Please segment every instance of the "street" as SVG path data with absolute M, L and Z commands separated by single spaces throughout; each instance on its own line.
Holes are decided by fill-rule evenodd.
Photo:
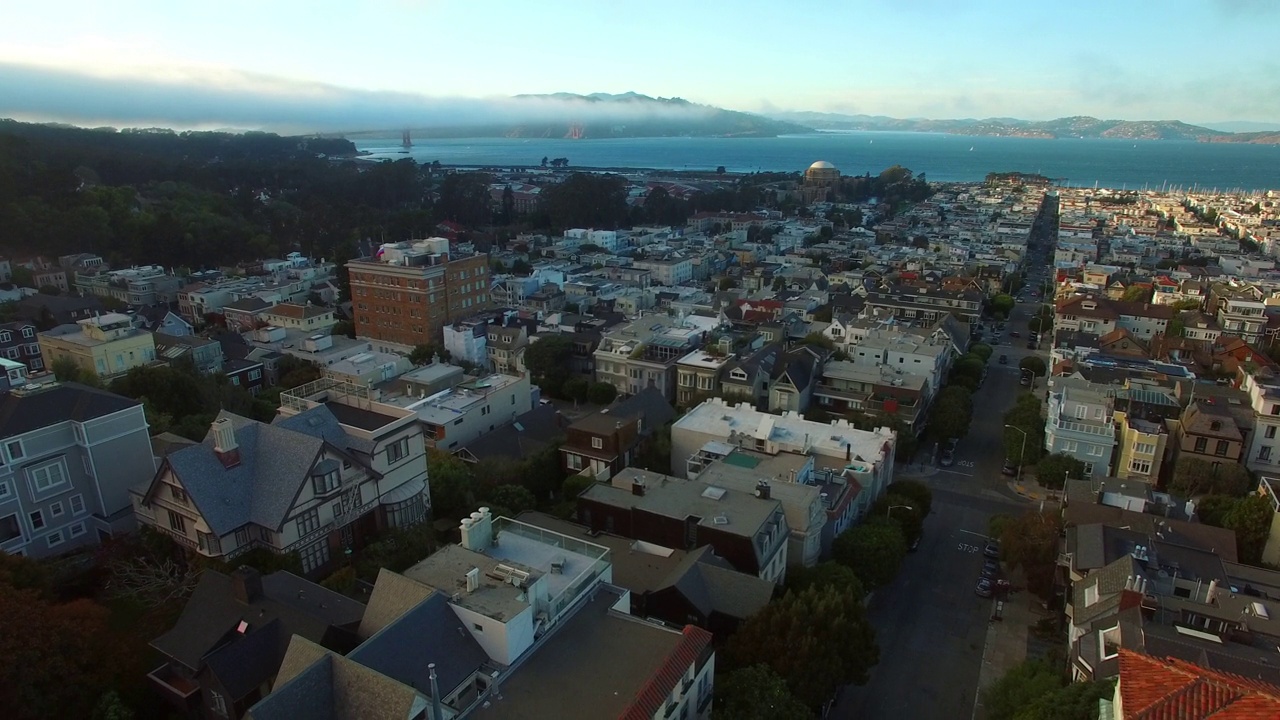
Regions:
M 954 465 L 943 469 L 932 464 L 899 466 L 899 476 L 923 481 L 933 492 L 932 512 L 924 524 L 924 534 L 918 551 L 908 555 L 895 581 L 875 592 L 867 611 L 876 630 L 881 655 L 867 685 L 845 687 L 832 711 L 832 718 L 868 720 L 910 718 L 968 719 L 975 716 L 980 671 L 988 644 L 1003 636 L 989 631 L 993 600 L 978 597 L 973 591 L 982 566 L 982 551 L 989 518 L 998 513 L 1017 514 L 1030 508 L 1030 503 L 1009 488 L 1010 479 L 1002 475 L 1004 414 L 1023 388 L 1018 363 L 1030 354 L 1047 361 L 1049 338 L 1035 351 L 1027 349 L 1028 322 L 1040 304 L 1034 301 L 1016 305 L 1006 325 L 1005 344 L 994 344 L 986 381 L 974 395 L 974 412 L 968 435 L 957 443 Z M 1008 365 L 998 363 L 1001 354 L 1008 355 Z M 1018 331 L 1022 338 L 1009 338 L 1009 331 Z M 1036 391 L 1042 391 L 1044 378 L 1039 379 Z

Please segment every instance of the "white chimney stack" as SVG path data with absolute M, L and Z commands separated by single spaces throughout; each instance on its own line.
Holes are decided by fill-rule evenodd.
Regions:
M 479 581 L 479 568 L 471 568 L 466 574 L 466 589 L 468 593 L 472 593 L 478 589 Z

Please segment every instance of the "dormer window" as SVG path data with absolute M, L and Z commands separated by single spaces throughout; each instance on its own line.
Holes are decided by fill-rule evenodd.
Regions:
M 316 495 L 325 495 L 336 491 L 341 485 L 339 465 L 337 461 L 330 459 L 326 459 L 317 465 L 312 475 L 313 487 Z

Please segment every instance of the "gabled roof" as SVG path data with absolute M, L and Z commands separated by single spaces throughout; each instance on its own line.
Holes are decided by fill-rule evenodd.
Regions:
M 441 696 L 449 695 L 488 661 L 489 657 L 451 607 L 447 595 L 436 592 L 375 634 L 349 654 L 348 658 L 401 683 L 428 694 L 431 687 L 428 664 L 434 663 Z
M 179 619 L 171 629 L 151 643 L 160 652 L 194 671 L 200 669 L 215 650 L 220 651 L 215 663 L 225 672 L 230 664 L 245 661 L 242 656 L 228 652 L 223 645 L 228 642 L 244 642 L 259 632 L 297 634 L 317 642 L 323 642 L 333 628 L 353 628 L 360 620 L 365 608 L 363 604 L 284 571 L 261 578 L 262 594 L 245 603 L 233 596 L 233 577 L 207 569 L 201 576 Z M 252 639 L 256 648 L 270 653 L 275 647 L 270 637 Z M 248 623 L 246 631 L 240 634 L 237 629 L 242 621 Z M 271 624 L 279 620 L 279 629 Z
M 298 636 L 293 636 L 280 666 L 274 691 L 252 707 L 246 716 L 250 720 L 403 720 L 415 717 L 429 704 L 411 688 Z
M 217 417 L 231 419 L 240 457 L 239 465 L 226 468 L 214 451 L 212 431 L 202 443 L 170 453 L 152 485 L 154 490 L 165 467 L 171 469 L 214 533 L 221 536 L 232 532 L 250 522 L 276 531 L 283 523 L 311 469 L 327 444 L 336 451 L 344 454 L 348 446 L 345 434 L 327 407 L 321 405 L 271 426 L 224 411 Z
M 772 598 L 774 585 L 769 581 L 734 570 L 726 561 L 716 556 L 710 546 L 703 546 L 696 551 L 690 552 L 678 566 L 672 571 L 659 590 L 669 587 L 675 588 L 705 616 L 718 612 L 740 620 L 744 620 L 762 609 Z
M 462 446 L 457 452 L 468 459 L 481 460 L 489 458 L 504 458 L 523 459 L 544 449 L 552 440 L 563 435 L 568 422 L 554 405 L 539 405 L 517 417 L 513 422 L 498 428 Z
M 643 418 L 642 433 L 646 435 L 676 418 L 676 412 L 659 389 L 650 386 L 622 401 L 600 411 L 614 417 Z
M 696 665 L 699 658 L 711 645 L 712 637 L 710 633 L 696 626 L 688 625 L 683 629 L 681 639 L 637 695 L 624 713 L 620 716 L 621 720 L 651 720 L 662 708 L 689 668 Z
M 379 572 L 358 630 L 358 634 L 362 639 L 367 639 L 392 623 L 435 593 L 435 589 L 382 567 Z
M 1280 688 L 1258 681 L 1207 669 L 1178 659 L 1159 659 L 1120 649 L 1119 694 L 1126 718 L 1139 720 L 1268 720 L 1280 717 Z

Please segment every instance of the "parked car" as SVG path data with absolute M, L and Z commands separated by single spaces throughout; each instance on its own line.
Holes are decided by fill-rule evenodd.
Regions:
M 984 577 L 979 579 L 975 588 L 975 592 L 979 597 L 986 598 L 991 598 L 993 595 L 994 583 L 989 579 Z
M 985 557 L 998 560 L 1000 553 L 999 543 L 996 541 L 988 541 L 985 545 L 983 552 Z
M 1037 342 L 1034 340 L 1030 340 L 1027 344 L 1027 348 L 1033 350 L 1037 349 Z
M 1008 363 L 1008 359 L 1007 355 L 1003 354 L 999 357 L 999 363 L 1003 365 L 1007 365 Z
M 1013 477 L 1012 476 L 1017 476 L 1018 466 L 1010 460 L 1006 458 L 1001 470 L 1002 475 Z
M 986 559 L 984 563 L 981 573 L 984 578 L 997 579 L 1001 573 L 1001 569 L 998 561 L 991 559 Z
M 953 465 L 955 460 L 955 452 L 957 440 L 953 438 L 946 443 L 943 448 L 941 453 L 940 462 L 941 466 L 945 467 L 949 467 Z
M 1008 335 L 1012 338 L 1020 338 L 1021 336 L 1020 332 L 1016 331 L 1011 331 Z

